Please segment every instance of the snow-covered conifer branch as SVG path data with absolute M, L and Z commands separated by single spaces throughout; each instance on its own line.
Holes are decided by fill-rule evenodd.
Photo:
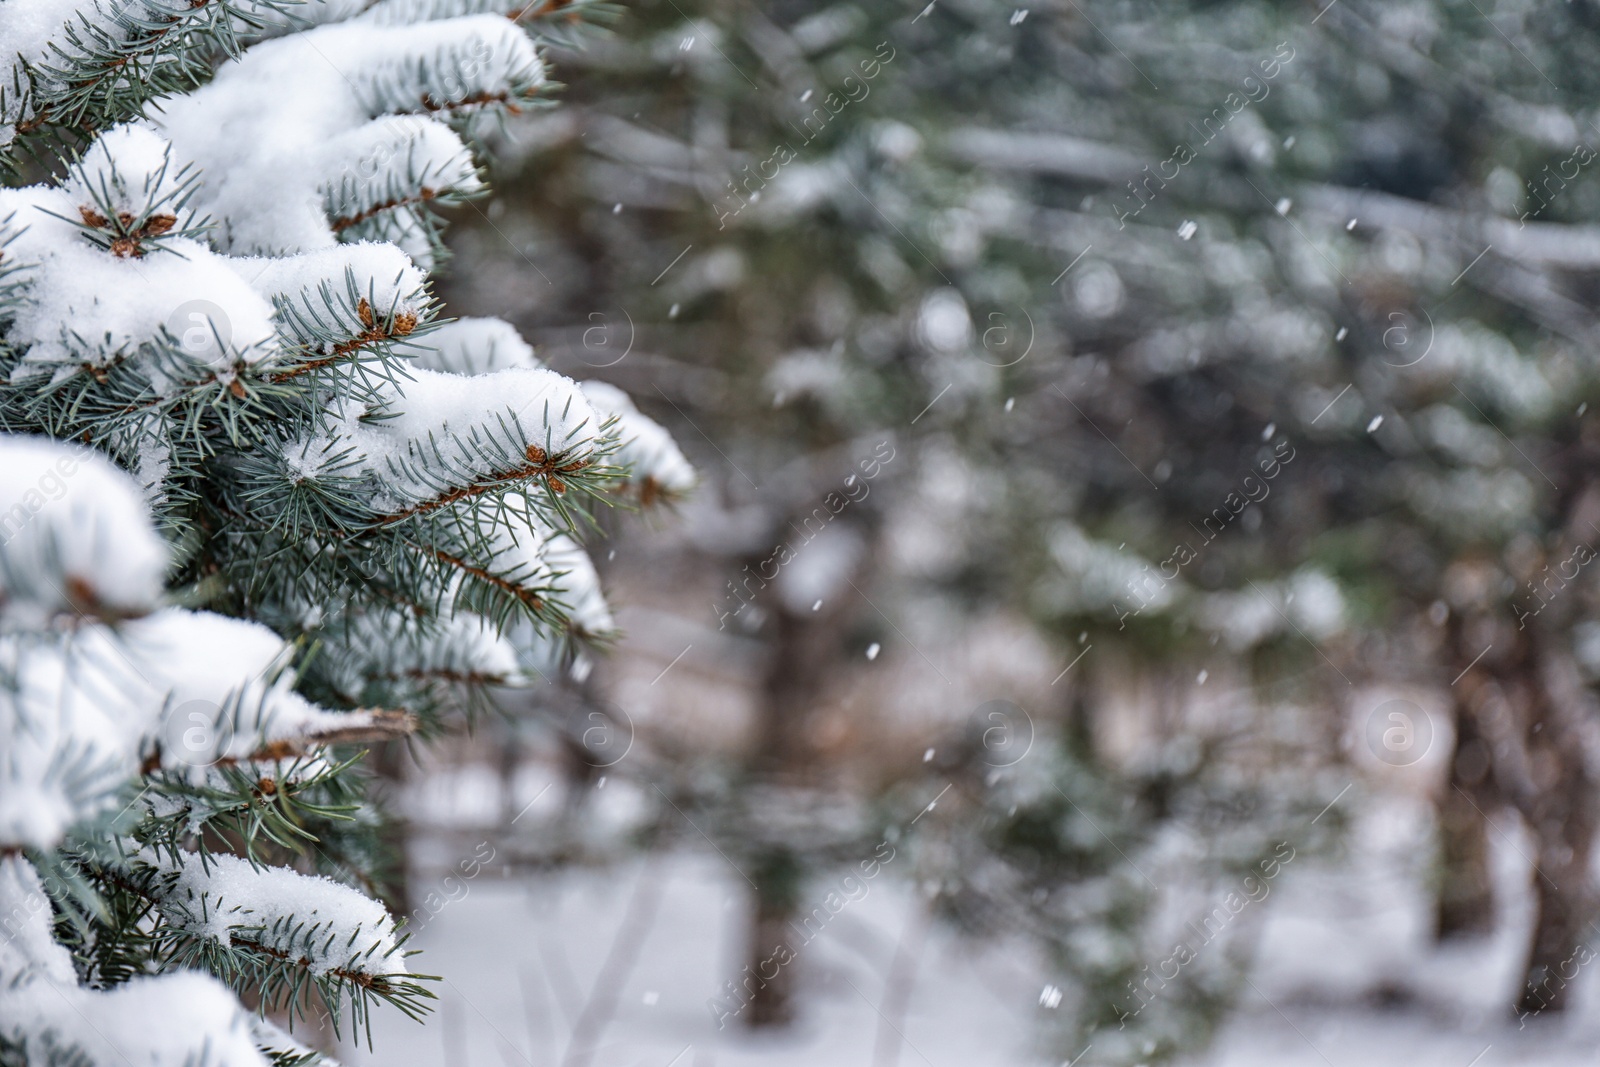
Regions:
M 143 881 L 166 925 L 161 937 L 175 962 L 199 965 L 238 987 L 259 990 L 269 1003 L 282 1005 L 292 1012 L 303 1010 L 307 992 L 314 989 L 338 1026 L 346 998 L 355 1024 L 360 1026 L 374 1002 L 387 1002 L 416 1017 L 434 995 L 406 970 L 404 940 L 382 904 L 328 878 L 303 875 L 287 868 L 256 865 L 243 858 L 222 854 L 169 853 L 152 859 Z
M 292 5 L 270 0 L 12 0 L 0 29 L 0 143 L 14 148 L 17 138 L 43 143 L 26 147 L 32 156 L 49 146 L 63 147 L 84 136 L 137 117 L 151 99 L 194 87 L 209 73 L 215 54 L 238 54 L 243 36 L 262 30 Z M 16 157 L 0 151 L 0 161 L 13 164 Z
M 454 202 L 483 192 L 476 166 L 462 139 L 440 117 L 462 116 L 495 107 L 513 108 L 537 99 L 544 89 L 543 65 L 526 35 L 505 18 L 482 14 L 406 25 L 379 22 L 376 11 L 345 23 L 327 25 L 255 46 L 198 92 L 170 101 L 155 122 L 182 158 L 208 173 L 228 173 L 229 182 L 208 184 L 199 202 L 219 220 L 218 245 L 236 254 L 278 254 L 322 248 L 341 240 L 391 240 L 426 266 L 441 249 L 432 238 L 431 205 Z M 304 142 L 289 143 L 272 133 L 292 121 L 310 134 Z
M 534 9 L 470 0 L 315 0 L 303 5 L 212 0 L 169 11 L 166 0 L 14 0 L 18 22 L 0 26 L 0 55 L 15 56 L 0 104 L 0 155 L 9 166 L 46 143 L 77 149 L 53 181 L 0 191 L 0 427 L 75 442 L 0 437 L 0 817 L 0 896 L 39 902 L 27 958 L 0 944 L 0 984 L 23 993 L 23 1016 L 0 1015 L 0 1051 L 99 1067 L 124 1047 L 155 1063 L 305 1064 L 309 1054 L 246 1013 L 213 975 L 267 1008 L 323 1008 L 360 1025 L 380 1001 L 417 1015 L 432 994 L 404 965 L 403 936 L 375 901 L 378 813 L 365 795 L 357 746 L 440 728 L 451 715 L 487 706 L 489 692 L 568 665 L 615 630 L 596 570 L 580 542 L 600 507 L 674 497 L 693 476 L 664 432 L 609 386 L 583 386 L 547 369 L 505 322 L 445 322 L 426 277 L 442 252 L 436 207 L 482 194 L 482 168 L 463 132 L 544 98 L 544 67 L 529 36 L 605 5 L 551 2 Z M 105 1016 L 107 1044 L 83 1041 L 59 1006 Z M 182 1023 L 185 1034 L 152 1043 L 137 1025 L 156 1016 Z
M 0 978 L 7 1004 L 0 1014 L 0 1047 L 27 1063 L 70 1064 L 80 1067 L 126 1067 L 127 1062 L 206 1065 L 210 1067 L 265 1067 L 266 1061 L 257 1047 L 248 1015 L 229 990 L 214 978 L 197 972 L 133 976 L 107 989 L 79 986 L 72 953 L 52 939 L 50 898 L 30 862 L 18 856 L 0 857 L 0 914 L 4 914 L 8 936 L 0 941 Z M 150 1025 L 158 1017 L 163 1025 Z

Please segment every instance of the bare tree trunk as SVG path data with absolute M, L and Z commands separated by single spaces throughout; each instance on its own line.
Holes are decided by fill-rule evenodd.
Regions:
M 1594 914 L 1594 894 L 1589 872 L 1600 801 L 1600 791 L 1588 772 L 1585 760 L 1584 715 L 1575 686 L 1561 684 L 1553 664 L 1535 661 L 1526 682 L 1531 710 L 1526 737 L 1527 768 L 1533 788 L 1525 794 L 1519 807 L 1538 845 L 1533 876 L 1536 899 L 1535 922 L 1526 963 L 1519 1013 L 1564 1011 L 1570 1001 L 1570 982 L 1581 964 Z
M 836 670 L 842 656 L 842 638 L 856 609 L 848 593 L 804 614 L 788 611 L 775 595 L 770 595 L 771 656 L 763 684 L 756 748 L 749 763 L 753 780 L 778 785 L 817 784 L 816 716 L 826 682 Z M 754 1028 L 786 1025 L 794 1018 L 795 964 L 774 965 L 775 954 L 787 960 L 795 948 L 793 927 L 805 872 L 802 857 L 780 845 L 770 849 L 751 874 L 756 893 L 747 940 L 748 969 L 740 978 L 754 988 L 744 1019 Z
M 1563 1011 L 1570 1002 L 1570 981 L 1586 958 L 1586 933 L 1593 920 L 1594 895 L 1589 873 L 1595 830 L 1600 819 L 1600 785 L 1588 773 L 1588 757 L 1594 746 L 1591 697 L 1586 693 L 1560 643 L 1536 625 L 1518 629 L 1502 628 L 1498 639 L 1508 650 L 1487 671 L 1477 672 L 1468 686 L 1474 716 L 1493 755 L 1495 790 L 1514 805 L 1536 842 L 1531 873 L 1536 909 L 1516 1010 L 1521 1015 Z
M 1495 904 L 1489 865 L 1488 828 L 1486 817 L 1453 788 L 1439 799 L 1438 810 L 1440 841 L 1438 887 L 1435 904 L 1435 937 L 1441 941 L 1482 936 L 1493 931 L 1495 920 Z
M 1495 906 L 1490 861 L 1488 813 L 1497 806 L 1489 777 L 1491 753 L 1482 735 L 1473 704 L 1463 693 L 1455 704 L 1455 741 L 1446 785 L 1436 804 L 1439 838 L 1438 878 L 1435 905 L 1435 936 L 1439 941 L 1478 936 L 1491 932 L 1495 922 Z
M 799 885 L 803 872 L 800 864 L 788 852 L 778 852 L 752 874 L 756 887 L 746 971 L 742 974 L 752 995 L 747 1008 L 747 1024 L 754 1028 L 785 1026 L 794 1020 L 794 970 L 790 961 L 794 952 L 793 922 L 796 916 Z
M 383 899 L 394 915 L 410 916 L 409 842 L 410 828 L 402 810 L 400 794 L 406 785 L 406 766 L 410 758 L 405 739 L 382 742 L 373 747 L 369 758 L 384 801 L 382 808 L 386 814 L 378 829 L 379 843 L 383 862 L 379 869 L 379 883 Z
M 760 776 L 788 781 L 808 778 L 815 761 L 813 734 L 815 714 L 823 685 L 841 656 L 841 634 L 851 614 L 843 604 L 824 605 L 825 609 L 799 616 L 777 606 L 772 611 L 771 659 L 762 686 L 762 705 L 755 751 L 751 761 L 751 769 Z
M 1536 897 L 1536 918 L 1524 972 L 1524 986 L 1517 1010 L 1520 1014 L 1564 1011 L 1570 1002 L 1570 982 L 1586 958 L 1587 933 L 1593 922 L 1594 899 L 1588 871 L 1595 825 L 1593 788 L 1567 773 L 1545 798 L 1546 816 L 1535 830 L 1539 846 L 1533 878 Z
M 1535 620 L 1525 611 L 1515 627 L 1491 610 L 1466 618 L 1453 636 L 1454 652 L 1465 665 L 1454 683 L 1460 723 L 1451 787 L 1440 803 L 1442 836 L 1448 859 L 1484 852 L 1484 801 L 1499 799 L 1514 806 L 1537 843 L 1531 871 L 1536 909 L 1516 1010 L 1521 1015 L 1563 1011 L 1570 1001 L 1569 984 L 1588 952 L 1585 935 L 1592 923 L 1595 898 L 1588 869 L 1600 816 L 1600 784 L 1589 775 L 1588 761 L 1596 746 L 1593 703 L 1567 653 L 1557 612 Z M 1475 872 L 1464 863 L 1454 872 L 1447 865 L 1440 901 L 1439 931 L 1445 935 L 1447 894 L 1453 894 L 1451 923 L 1464 924 L 1472 920 Z M 1485 782 L 1473 781 L 1485 762 L 1493 769 Z M 1460 813 L 1475 806 L 1479 827 Z M 1452 874 L 1463 880 L 1452 888 Z

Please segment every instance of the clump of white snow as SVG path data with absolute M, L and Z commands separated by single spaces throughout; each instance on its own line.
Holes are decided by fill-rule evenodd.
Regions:
M 271 630 L 257 623 L 209 613 L 168 609 L 123 626 L 122 649 L 148 690 L 143 696 L 154 705 L 158 718 L 145 743 L 158 743 L 164 769 L 200 769 L 224 760 L 244 760 L 279 741 L 292 742 L 314 737 L 321 732 L 367 724 L 371 715 L 362 712 L 336 713 L 316 707 L 293 689 L 296 674 L 288 668 L 289 646 Z
M 180 158 L 197 166 L 206 178 L 196 204 L 218 220 L 217 242 L 236 255 L 278 254 L 324 248 L 350 236 L 398 238 L 406 251 L 423 260 L 430 254 L 426 236 L 403 220 L 429 199 L 476 192 L 482 185 L 462 138 L 433 115 L 461 114 L 525 96 L 543 84 L 543 65 L 524 32 L 503 16 L 478 15 L 393 26 L 376 12 L 258 44 L 220 68 L 212 82 L 189 94 L 168 99 L 153 123 L 171 139 Z
M 0 437 L 0 719 L 0 763 L 7 771 L 0 797 L 0 846 L 54 847 L 71 825 L 114 804 L 119 788 L 144 766 L 200 773 L 221 760 L 245 760 L 274 742 L 311 743 L 320 732 L 369 724 L 371 714 L 326 712 L 295 692 L 285 641 L 260 624 L 207 613 L 161 608 L 167 554 L 132 480 L 96 454 L 40 439 Z
M 187 971 L 155 977 L 138 977 L 106 991 L 79 987 L 69 952 L 51 937 L 52 914 L 36 870 L 20 856 L 0 858 L 0 914 L 6 915 L 6 936 L 0 939 L 0 984 L 5 990 L 5 1009 L 0 1011 L 0 1036 L 28 1048 L 31 1062 L 71 1062 L 93 1067 L 120 1067 L 203 1062 L 218 1067 L 266 1067 L 266 1059 L 257 1048 L 248 1014 L 224 985 L 208 975 Z
M 279 310 L 280 327 L 286 342 L 303 347 L 327 350 L 332 346 L 323 339 L 329 333 L 337 334 L 340 342 L 364 336 L 382 320 L 395 319 L 401 337 L 416 327 L 432 310 L 425 275 L 401 250 L 389 244 L 362 242 L 283 257 L 252 257 L 229 260 L 231 266 Z
M 226 259 L 188 238 L 170 237 L 145 254 L 117 255 L 88 241 L 78 226 L 84 206 L 69 190 L 34 187 L 0 190 L 0 219 L 5 219 L 2 241 L 6 258 L 19 266 L 24 296 L 8 333 L 12 343 L 29 348 L 12 377 L 19 381 L 43 373 L 59 380 L 88 364 L 97 368 L 130 358 L 138 361 L 159 390 L 167 382 L 167 365 L 150 357 L 148 348 L 167 339 L 180 341 L 182 354 L 228 381 L 236 364 L 254 362 L 277 350 L 271 305 L 230 268 Z M 195 314 L 214 326 L 186 334 Z
M 620 444 L 612 461 L 627 468 L 629 485 L 640 488 L 650 499 L 659 494 L 673 497 L 688 492 L 695 484 L 696 474 L 669 433 L 660 425 L 638 411 L 631 398 L 619 388 L 600 381 L 586 381 L 580 384 L 583 393 L 598 413 L 614 421 L 611 431 Z
M 126 213 L 136 217 L 148 211 L 165 206 L 170 207 L 175 217 L 181 208 L 186 176 L 182 167 L 171 160 L 170 143 L 148 128 L 130 124 L 115 127 L 102 133 L 71 168 L 62 189 L 80 205 L 96 204 L 119 214 Z
M 393 417 L 367 421 L 368 408 L 349 402 L 334 410 L 329 428 L 292 442 L 284 448 L 285 459 L 307 479 L 333 473 L 343 477 L 370 476 L 375 483 L 372 506 L 384 515 L 398 513 L 444 498 L 447 494 L 481 480 L 503 478 L 561 454 L 569 464 L 583 460 L 594 450 L 599 419 L 573 381 L 548 370 L 511 369 L 469 377 L 417 368 L 388 401 Z
M 545 563 L 553 572 L 554 597 L 566 610 L 571 631 L 582 637 L 606 637 L 615 631 L 615 622 L 605 599 L 597 571 L 588 555 L 574 538 L 564 532 L 549 530 L 543 554 Z
M 149 611 L 159 604 L 167 561 L 167 548 L 151 528 L 142 497 L 125 475 L 98 454 L 40 438 L 0 437 L 0 625 L 8 629 L 38 628 L 66 612 L 76 621 L 79 611 L 129 616 Z
M 532 348 L 508 322 L 495 318 L 463 318 L 434 329 L 415 346 L 419 349 L 414 358 L 415 365 L 432 370 L 463 375 L 481 375 L 515 367 L 538 369 L 544 367 Z M 596 401 L 586 382 L 584 389 L 591 402 Z
M 492 571 L 501 574 L 518 574 L 522 587 L 541 590 L 565 610 L 570 633 L 582 637 L 606 637 L 615 631 L 615 622 L 604 596 L 597 570 L 580 544 L 571 535 L 556 529 L 530 513 L 521 494 L 508 494 L 506 514 L 487 532 L 490 538 Z M 534 663 L 533 669 L 543 671 L 536 650 L 543 651 L 546 635 L 538 635 L 531 625 L 514 630 L 510 637 L 523 664 Z
M 156 864 L 177 877 L 162 893 L 159 906 L 166 919 L 191 933 L 230 946 L 245 941 L 302 962 L 314 975 L 339 974 L 391 975 L 407 973 L 392 918 L 381 903 L 326 877 L 305 875 L 288 868 L 254 865 L 240 857 L 223 854 L 203 856 L 183 852 L 176 861 L 163 855 Z

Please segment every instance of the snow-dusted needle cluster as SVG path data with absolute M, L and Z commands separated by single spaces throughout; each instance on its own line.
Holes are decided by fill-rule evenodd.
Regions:
M 428 288 L 442 249 L 438 208 L 485 192 L 471 128 L 541 101 L 540 11 L 493 0 L 208 0 L 9 0 L 0 12 L 0 167 L 15 176 L 27 155 L 61 151 L 57 180 L 0 190 L 0 660 L 0 911 L 0 1060 L 88 1066 L 303 1064 L 315 1056 L 241 1006 L 235 993 L 292 1021 L 306 1011 L 358 1026 L 379 1003 L 420 1015 L 433 993 L 406 966 L 405 932 L 370 895 L 377 817 L 362 783 L 359 747 L 439 725 L 502 688 L 573 667 L 615 624 L 584 542 L 595 508 L 678 499 L 695 476 L 668 434 L 613 387 L 552 372 L 506 322 L 448 319 Z

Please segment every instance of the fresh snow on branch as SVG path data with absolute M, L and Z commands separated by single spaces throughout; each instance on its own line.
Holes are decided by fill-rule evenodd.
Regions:
M 166 856 L 151 861 L 172 878 L 163 884 L 157 905 L 168 921 L 190 933 L 230 947 L 242 942 L 307 967 L 315 975 L 397 975 L 407 973 L 394 922 L 382 904 L 326 877 L 304 875 L 287 868 L 259 865 L 233 855 L 182 853 L 175 860 Z
M 135 360 L 154 381 L 165 382 L 167 365 L 156 354 L 177 347 L 177 334 L 191 323 L 181 315 L 185 307 L 219 309 L 227 323 L 226 337 L 208 329 L 184 339 L 183 352 L 195 361 L 230 376 L 236 364 L 254 362 L 274 353 L 277 346 L 272 305 L 230 268 L 227 258 L 188 238 L 165 237 L 163 254 L 111 256 L 83 236 L 85 202 L 65 190 L 36 187 L 0 190 L 0 215 L 5 258 L 18 269 L 24 292 L 8 332 L 14 344 L 27 347 L 18 375 L 46 374 L 57 381 L 89 365 L 98 368 Z
M 582 391 L 597 412 L 615 421 L 612 433 L 621 443 L 613 461 L 628 469 L 629 486 L 635 486 L 646 504 L 651 503 L 659 496 L 674 498 L 687 493 L 695 484 L 696 474 L 671 436 L 663 427 L 638 411 L 632 400 L 620 389 L 605 382 L 587 381 L 581 384 Z
M 325 338 L 333 334 L 345 342 L 362 337 L 374 329 L 379 318 L 396 320 L 402 326 L 397 332 L 403 337 L 431 312 L 424 273 L 398 248 L 383 243 L 361 242 L 284 257 L 249 257 L 229 261 L 259 294 L 277 306 L 279 325 L 286 343 L 327 352 L 336 346 Z
M 277 860 L 282 847 L 367 886 L 375 812 L 344 746 L 395 738 L 543 673 L 587 673 L 585 646 L 612 637 L 615 622 L 579 533 L 624 490 L 641 505 L 686 493 L 695 476 L 666 433 L 612 386 L 577 383 L 547 368 L 510 325 L 495 319 L 444 320 L 427 278 L 442 249 L 437 209 L 485 191 L 468 135 L 544 94 L 544 66 L 521 21 L 544 12 L 494 0 L 6 0 L 0 21 L 0 160 L 14 177 L 30 155 L 64 154 L 60 179 L 0 191 L 0 404 L 5 426 L 41 437 L 0 436 L 0 905 L 10 917 L 0 947 L 0 1057 L 87 1067 L 241 1067 L 308 1059 L 291 1040 L 241 1008 L 240 993 L 265 1012 L 323 1008 L 336 1027 L 347 1005 L 358 1026 L 378 1001 L 418 1016 L 432 995 L 406 968 L 393 919 L 362 891 Z
M 494 318 L 463 318 L 439 327 L 418 344 L 419 350 L 414 358 L 415 365 L 432 370 L 463 375 L 481 375 L 512 368 L 541 369 L 543 365 L 532 348 L 508 322 Z
M 410 215 L 428 201 L 459 198 L 482 190 L 473 161 L 460 137 L 436 117 L 527 99 L 544 87 L 543 65 L 527 36 L 503 16 L 482 15 L 407 25 L 382 25 L 373 13 L 341 24 L 324 26 L 254 46 L 198 91 L 169 101 L 155 121 L 181 157 L 211 176 L 197 201 L 221 222 L 215 240 L 233 254 L 277 254 L 318 249 L 352 237 L 406 238 L 406 229 L 373 228 L 390 214 Z M 402 248 L 426 263 L 430 255 L 427 241 L 401 240 Z
M 0 437 L 0 612 L 0 627 L 10 630 L 42 628 L 66 613 L 76 622 L 78 611 L 99 611 L 113 616 L 143 614 L 159 604 L 167 561 L 166 546 L 149 526 L 141 496 L 130 484 L 127 476 L 98 454 L 38 438 Z
M 30 1062 L 74 1062 L 97 1067 L 160 1067 L 188 1063 L 219 1067 L 266 1067 L 247 1013 L 227 988 L 209 975 L 189 972 L 135 978 L 113 989 L 97 990 L 79 987 L 69 951 L 51 938 L 51 909 L 36 871 L 25 859 L 11 855 L 0 860 L 0 913 L 4 918 L 6 936 L 0 939 L 0 983 L 5 1001 L 0 1017 L 0 1036 L 26 1050 Z
M 311 479 L 330 473 L 343 477 L 370 477 L 374 488 L 370 504 L 380 514 L 408 513 L 433 503 L 446 503 L 480 483 L 539 476 L 552 492 L 565 492 L 562 476 L 586 466 L 594 450 L 597 417 L 573 381 L 553 372 L 515 369 L 469 378 L 414 368 L 382 412 L 357 401 L 342 402 L 331 411 L 328 428 L 286 444 L 283 454 L 297 477 Z
M 133 482 L 92 453 L 34 439 L 0 438 L 0 498 L 20 501 L 0 521 L 8 537 L 0 547 L 0 578 L 9 633 L 0 639 L 0 727 L 0 846 L 53 847 L 74 823 L 110 807 L 124 782 L 143 766 L 195 772 L 223 760 L 245 760 L 275 742 L 290 742 L 369 723 L 371 714 L 326 712 L 295 692 L 285 641 L 258 623 L 208 613 L 158 608 L 167 552 L 152 530 Z M 59 632 L 39 630 L 66 614 L 74 625 Z M 84 616 L 126 620 L 115 626 L 84 622 Z

